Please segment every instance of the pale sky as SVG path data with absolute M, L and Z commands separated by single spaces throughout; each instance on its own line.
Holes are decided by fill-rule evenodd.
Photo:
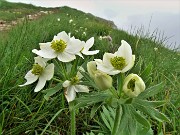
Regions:
M 151 24 L 149 29 L 152 33 L 157 27 L 159 31 L 164 32 L 165 36 L 169 37 L 174 36 L 168 41 L 170 42 L 174 42 L 178 43 L 179 46 L 180 42 L 180 0 L 9 0 L 7 1 L 13 2 L 17 2 L 30 3 L 37 6 L 50 7 L 56 7 L 67 6 L 72 7 L 85 12 L 88 13 L 88 12 L 100 17 L 110 20 L 114 21 L 117 26 L 122 29 L 129 31 L 130 27 L 139 27 L 143 25 L 146 29 L 148 29 L 150 20 L 151 20 Z

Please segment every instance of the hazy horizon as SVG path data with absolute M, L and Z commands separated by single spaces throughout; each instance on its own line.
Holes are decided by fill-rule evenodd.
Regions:
M 113 0 L 109 1 L 97 0 L 99 1 L 93 0 L 52 0 L 39 0 L 7 0 L 11 2 L 16 2 L 29 3 L 37 6 L 48 7 L 55 7 L 68 6 L 83 11 L 87 13 L 91 13 L 95 15 L 106 19 L 111 20 L 117 25 L 117 27 L 126 31 L 129 31 L 131 27 L 139 27 L 144 26 L 145 30 L 150 30 L 148 31 L 152 32 L 158 28 L 159 32 L 164 33 L 164 36 L 168 37 L 172 37 L 169 40 L 169 44 L 172 43 L 174 44 L 176 41 L 176 47 L 180 47 L 180 0 L 125 0 Z

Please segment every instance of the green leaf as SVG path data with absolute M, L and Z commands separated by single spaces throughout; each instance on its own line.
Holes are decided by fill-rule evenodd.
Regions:
M 104 114 L 105 113 L 101 113 L 101 117 L 104 123 L 109 130 L 112 131 L 112 128 L 110 124 L 106 118 Z
M 2 135 L 2 127 L 0 123 L 0 135 Z
M 137 130 L 136 135 L 154 135 L 153 130 L 150 128 L 147 132 L 147 128 L 143 128 L 145 127 L 139 123 L 137 123 Z
M 139 57 L 139 59 L 136 65 L 132 68 L 130 72 L 133 73 L 139 74 L 141 72 L 141 68 L 143 61 L 141 57 Z
M 167 102 L 165 101 L 152 101 L 144 100 L 136 98 L 134 98 L 133 102 L 135 102 L 139 104 L 141 104 L 148 107 L 148 106 L 151 107 L 156 108 L 162 106 Z
M 149 77 L 149 78 L 145 80 L 146 87 L 149 87 L 152 82 L 152 77 Z
M 180 95 L 177 96 L 179 96 L 175 102 L 174 105 L 176 108 L 180 108 Z
M 161 83 L 159 84 L 158 84 L 147 89 L 141 93 L 138 97 L 139 98 L 147 98 L 155 95 L 161 91 L 164 85 L 165 84 Z
M 49 100 L 50 96 L 54 95 L 55 93 L 62 89 L 62 83 L 58 83 L 54 88 L 47 89 L 42 91 L 42 93 L 46 93 L 44 97 L 46 100 Z
M 113 117 L 108 109 L 107 110 L 105 106 L 102 106 L 103 112 L 106 118 L 110 124 L 111 130 L 109 131 L 111 131 L 113 126 L 115 117 Z M 110 108 L 110 107 L 109 106 L 109 108 Z
M 97 111 L 102 105 L 102 103 L 96 103 L 92 108 L 91 110 L 90 117 L 92 119 Z
M 155 119 L 159 121 L 160 122 L 164 122 L 165 121 L 169 122 L 170 120 L 162 113 L 158 111 L 158 110 L 151 107 L 148 107 L 141 104 L 135 103 L 133 103 L 133 105 L 134 107 L 142 112 L 143 112 Z
M 118 135 L 134 135 L 136 132 L 136 124 L 137 126 L 136 122 L 137 123 L 135 119 L 133 118 L 129 108 L 129 105 L 124 105 L 122 106 L 123 112 L 123 113 L 121 117 L 122 118 L 120 124 L 118 131 Z
M 146 127 L 147 131 L 148 133 L 148 131 L 151 127 L 150 123 L 149 122 L 143 115 L 144 114 L 140 114 L 140 112 L 138 112 L 133 108 L 135 107 L 130 107 L 131 113 L 137 121 L 141 124 Z
M 152 69 L 152 64 L 150 63 L 143 71 L 140 75 L 143 80 L 147 80 L 151 73 Z
M 106 100 L 111 96 L 108 92 L 109 91 L 102 91 L 98 92 L 90 93 L 86 95 L 75 99 L 73 102 L 75 102 L 75 104 L 74 108 L 76 109 L 82 107 L 83 107 L 94 104 L 95 103 L 102 102 Z

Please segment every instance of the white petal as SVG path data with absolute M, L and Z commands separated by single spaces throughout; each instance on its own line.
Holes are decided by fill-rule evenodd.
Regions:
M 54 64 L 52 63 L 48 65 L 44 70 L 42 75 L 47 79 L 45 80 L 49 80 L 53 77 L 54 73 Z
M 85 55 L 94 55 L 100 52 L 98 51 L 100 50 L 88 51 L 84 49 L 83 48 L 82 53 Z
M 68 47 L 64 50 L 67 52 L 72 54 L 76 54 L 80 52 L 82 50 L 83 46 L 82 42 L 80 40 L 76 39 L 71 39 L 67 46 Z
M 46 58 L 50 58 L 51 59 L 57 57 L 57 54 L 55 53 L 56 52 L 51 49 L 52 50 L 41 50 L 33 49 L 32 52 L 42 57 Z
M 103 56 L 103 64 L 107 66 L 108 67 L 113 67 L 110 61 L 112 57 L 113 58 L 117 55 L 110 53 L 105 53 Z
M 132 51 L 131 47 L 126 41 L 122 40 L 121 43 L 121 45 L 118 50 L 117 53 L 118 56 L 121 57 L 125 58 L 126 62 L 127 63 L 131 62 L 132 58 Z
M 40 66 L 45 67 L 46 65 L 46 60 L 39 56 L 34 58 L 35 59 L 35 63 L 38 63 Z
M 95 59 L 95 61 L 97 65 L 97 69 L 101 71 L 110 75 L 114 75 L 120 73 L 120 71 L 115 69 L 113 68 L 115 67 L 105 65 L 105 64 L 101 62 L 97 59 Z
M 49 48 L 51 46 L 51 42 L 46 42 L 48 43 L 39 43 L 40 47 L 41 50 L 45 49 L 43 48 L 48 46 Z
M 73 59 L 77 59 L 76 58 L 74 54 L 70 54 L 66 52 L 64 52 L 59 54 L 58 53 L 58 57 L 59 61 L 65 62 L 69 62 L 75 60 Z
M 96 63 L 102 64 L 102 60 L 100 59 L 94 59 Z
M 83 77 L 83 75 L 78 71 L 77 73 L 78 79 L 82 79 Z
M 65 96 L 68 102 L 70 102 L 74 100 L 76 96 L 76 92 L 75 92 L 73 87 L 75 86 L 69 86 L 71 87 L 67 87 L 67 91 L 65 92 Z
M 75 91 L 78 92 L 84 92 L 89 93 L 89 90 L 87 86 L 81 85 L 75 85 L 74 88 L 75 86 Z
M 65 31 L 63 31 L 59 33 L 58 32 L 57 36 L 54 36 L 53 40 L 60 40 L 60 39 L 66 42 L 66 43 L 69 42 L 69 38 L 70 39 L 68 35 Z
M 25 76 L 25 78 L 27 81 L 25 84 L 21 85 L 19 85 L 20 87 L 34 83 L 38 78 L 38 76 L 33 74 L 32 75 L 32 70 L 30 70 L 30 72 L 29 70 Z
M 39 79 L 39 80 L 36 87 L 35 86 L 34 92 L 38 92 L 44 87 L 46 82 L 46 78 L 44 76 L 40 76 Z
M 83 55 L 79 52 L 80 53 L 76 53 L 76 55 L 77 55 L 84 59 Z
M 132 55 L 132 59 L 131 60 L 125 68 L 124 69 L 123 68 L 121 72 L 123 73 L 128 71 L 129 70 L 134 66 L 135 60 L 135 55 Z
M 84 48 L 87 50 L 88 50 L 93 46 L 94 42 L 94 37 L 92 37 L 86 41 Z
M 70 86 L 71 85 L 71 81 L 67 80 L 63 83 L 63 87 L 65 87 L 65 88 Z

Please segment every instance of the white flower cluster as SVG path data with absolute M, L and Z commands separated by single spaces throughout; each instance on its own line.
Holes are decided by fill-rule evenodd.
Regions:
M 111 87 L 112 85 L 112 78 L 109 78 L 111 77 L 107 75 L 115 75 L 120 73 L 124 73 L 131 69 L 134 65 L 135 59 L 135 55 L 132 55 L 132 51 L 131 47 L 126 41 L 122 40 L 121 42 L 121 46 L 118 49 L 118 51 L 112 54 L 113 53 L 106 53 L 103 55 L 103 59 L 95 59 L 95 64 L 96 62 L 97 68 L 96 65 L 95 67 L 93 62 L 89 62 L 87 67 L 90 75 L 91 77 L 93 73 L 94 74 L 93 77 L 96 83 L 98 81 L 97 87 L 98 85 L 101 89 L 105 87 L 106 89 Z M 134 74 L 129 74 L 125 79 L 123 83 L 123 89 L 124 93 L 130 97 L 137 97 L 141 92 L 145 90 L 145 85 L 143 81 L 138 75 Z M 103 82 L 103 84 L 101 83 L 99 82 Z M 99 79 L 96 78 L 98 77 Z M 103 79 L 102 77 L 103 75 Z
M 85 42 L 70 36 L 70 34 L 68 34 L 64 31 L 63 31 L 54 36 L 52 42 L 43 43 L 39 43 L 40 47 L 40 50 L 34 49 L 33 48 L 32 52 L 39 56 L 34 58 L 35 60 L 34 64 L 31 70 L 25 75 L 26 83 L 18 86 L 23 86 L 31 84 L 38 80 L 38 82 L 34 90 L 36 92 L 37 92 L 44 88 L 47 80 L 51 80 L 54 75 L 54 64 L 52 63 L 48 64 L 48 61 L 56 58 L 63 63 L 70 62 L 76 59 L 77 55 L 84 59 L 84 55 L 94 55 L 100 52 L 97 50 L 89 51 L 94 44 L 94 37 L 92 37 Z M 133 67 L 135 59 L 135 55 L 132 54 L 132 50 L 130 45 L 126 41 L 122 40 L 121 45 L 115 53 L 105 53 L 102 60 L 100 59 L 95 59 L 94 61 L 88 62 L 87 67 L 90 76 L 94 81 L 99 89 L 104 90 L 108 89 L 113 86 L 112 82 L 113 82 L 111 75 L 115 75 L 121 73 L 125 73 Z M 80 84 L 82 76 L 78 71 L 76 76 L 72 78 L 72 77 L 67 80 L 63 80 L 63 86 L 65 89 L 65 96 L 68 102 L 73 101 L 76 96 L 76 92 L 89 92 L 89 87 Z M 142 79 L 138 75 L 134 74 L 130 74 L 125 78 L 123 88 L 124 93 L 130 97 L 135 97 L 139 95 L 145 89 L 145 85 Z
M 37 80 L 39 79 L 37 85 L 34 90 L 36 92 L 40 91 L 45 85 L 46 81 L 52 79 L 54 74 L 54 63 L 48 64 L 47 61 L 56 58 L 60 61 L 63 62 L 70 62 L 76 59 L 76 55 L 77 55 L 83 58 L 83 55 L 92 55 L 96 54 L 100 51 L 99 50 L 91 51 L 88 50 L 93 46 L 94 42 L 94 37 L 91 38 L 85 42 L 75 38 L 76 37 L 70 37 L 70 33 L 69 35 L 64 31 L 63 31 L 54 36 L 53 40 L 51 42 L 43 43 L 39 43 L 40 46 L 40 50 L 34 49 L 31 51 L 39 56 L 35 58 L 35 62 L 32 68 L 25 76 L 25 79 L 28 81 L 24 84 L 18 86 L 23 86 L 28 85 L 33 83 Z M 81 85 L 74 85 L 77 84 L 75 82 L 71 83 L 67 83 L 67 81 L 66 80 L 62 86 L 67 87 L 66 96 L 67 100 L 70 101 L 74 100 L 75 96 L 75 91 L 78 92 L 89 92 L 89 91 L 85 85 L 84 87 Z

